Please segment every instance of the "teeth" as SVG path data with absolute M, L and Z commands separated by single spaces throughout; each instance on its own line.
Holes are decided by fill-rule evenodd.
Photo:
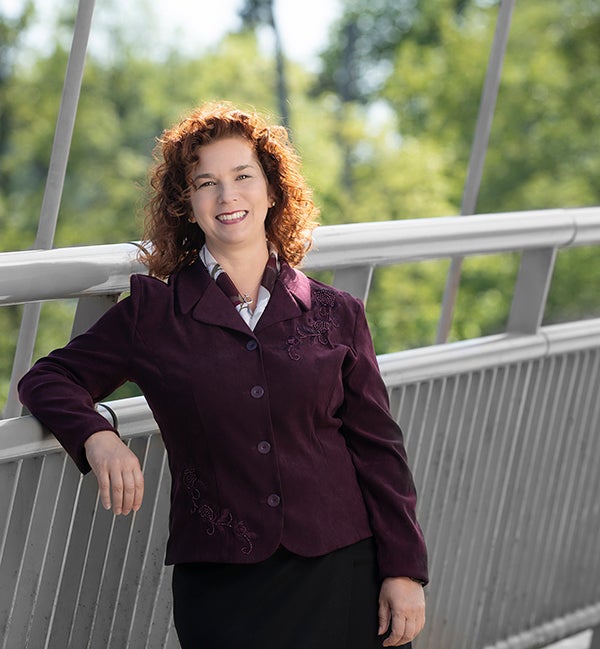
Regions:
M 237 220 L 244 217 L 246 213 L 245 211 L 239 211 L 234 213 L 228 214 L 222 214 L 217 216 L 217 220 L 224 222 Z

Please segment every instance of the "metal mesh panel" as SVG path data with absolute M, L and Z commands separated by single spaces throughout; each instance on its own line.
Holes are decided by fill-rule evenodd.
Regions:
M 428 594 L 428 625 L 414 646 L 419 649 L 475 649 L 490 645 L 532 629 L 538 629 L 577 610 L 589 608 L 600 602 L 600 582 L 589 576 L 599 574 L 600 486 L 600 436 L 597 431 L 600 414 L 600 355 L 598 350 L 588 350 L 391 388 L 391 400 L 401 426 L 406 430 L 408 450 L 420 494 L 420 514 L 431 556 L 431 583 Z M 560 629 L 553 627 L 532 635 L 526 643 L 497 646 L 540 646 L 560 636 Z M 580 630 L 593 620 L 582 617 Z
M 22 647 L 53 649 L 70 647 L 85 648 L 139 648 L 178 647 L 171 625 L 170 570 L 163 567 L 167 528 L 169 479 L 164 448 L 159 436 L 131 439 L 131 445 L 143 462 L 147 486 L 144 506 L 136 515 L 116 518 L 98 504 L 96 481 L 91 475 L 82 479 L 73 463 L 61 452 L 0 464 L 0 489 L 11 498 L 2 500 L 4 526 L 1 530 L 0 593 L 0 624 L 3 649 Z
M 598 535 L 600 527 L 600 437 L 597 424 L 600 417 L 600 351 L 593 349 L 528 360 L 389 388 L 393 411 L 406 433 L 407 448 L 419 490 L 420 514 L 431 556 L 431 584 L 428 590 L 428 625 L 415 643 L 415 649 L 480 649 L 487 646 L 536 647 L 589 625 L 600 601 L 600 583 L 589 575 L 600 574 Z M 169 481 L 164 448 L 158 435 L 131 438 L 130 444 L 142 460 L 146 478 L 145 504 L 134 516 L 114 518 L 99 505 L 94 477 L 82 478 L 62 451 L 0 463 L 0 518 L 5 524 L 0 530 L 0 624 L 3 649 L 15 647 L 158 648 L 178 646 L 171 622 L 170 571 L 162 566 L 166 539 Z M 555 623 L 568 619 L 568 629 Z

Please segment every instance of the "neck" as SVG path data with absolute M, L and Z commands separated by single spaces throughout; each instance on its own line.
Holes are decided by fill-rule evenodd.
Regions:
M 244 272 L 250 272 L 254 269 L 259 269 L 261 274 L 268 260 L 269 254 L 266 239 L 251 246 L 246 246 L 238 248 L 228 247 L 221 247 L 207 244 L 207 248 L 213 256 L 228 274 L 240 274 Z
M 212 255 L 229 276 L 240 293 L 249 297 L 256 303 L 260 284 L 269 255 L 266 240 L 250 248 L 246 246 L 242 249 L 226 249 L 207 247 Z

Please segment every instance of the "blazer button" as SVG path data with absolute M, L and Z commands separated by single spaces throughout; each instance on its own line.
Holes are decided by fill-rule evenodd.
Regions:
M 272 494 L 268 496 L 267 500 L 267 504 L 271 507 L 276 508 L 274 507 L 280 506 L 279 505 L 281 501 L 280 496 L 276 494 Z
M 250 339 L 246 344 L 246 349 L 249 351 L 253 351 L 257 349 L 258 345 L 257 341 L 253 339 Z
M 253 398 L 257 399 L 261 398 L 264 394 L 264 388 L 259 385 L 255 385 L 257 386 L 253 386 L 250 393 Z
M 262 454 L 268 454 L 271 450 L 271 444 L 267 441 L 262 441 L 258 443 L 257 448 L 259 453 Z

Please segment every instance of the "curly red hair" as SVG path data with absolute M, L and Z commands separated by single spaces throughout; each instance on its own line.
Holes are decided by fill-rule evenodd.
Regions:
M 275 205 L 268 210 L 265 225 L 268 240 L 276 247 L 279 257 L 295 267 L 301 263 L 312 242 L 312 231 L 317 224 L 318 210 L 312 201 L 312 193 L 300 172 L 300 158 L 291 145 L 286 128 L 270 124 L 257 112 L 244 112 L 227 103 L 209 103 L 198 108 L 182 121 L 162 134 L 154 151 L 156 163 L 150 171 L 151 194 L 146 206 L 144 239 L 152 244 L 140 254 L 151 275 L 164 278 L 194 261 L 204 243 L 204 232 L 194 223 L 190 223 L 191 209 L 190 197 L 191 173 L 199 158 L 199 147 L 222 138 L 236 136 L 246 139 L 253 147 L 266 176 Z

